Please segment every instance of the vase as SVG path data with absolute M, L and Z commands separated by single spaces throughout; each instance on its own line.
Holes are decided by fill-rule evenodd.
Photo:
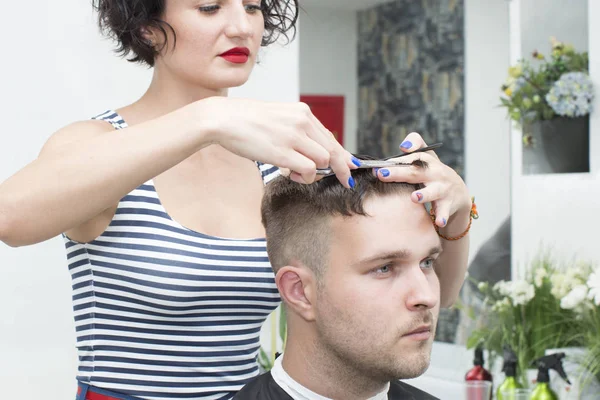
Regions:
M 531 135 L 531 140 L 524 144 L 523 153 L 523 174 L 573 173 L 584 173 L 589 172 L 589 116 L 572 118 L 560 117 L 548 120 L 538 120 L 525 125 L 525 133 Z
M 550 370 L 550 387 L 558 396 L 562 400 L 597 400 L 600 395 L 600 382 L 596 379 L 587 371 L 581 365 L 586 356 L 587 352 L 585 348 L 575 347 L 569 347 L 565 348 L 547 349 L 545 355 L 557 353 L 564 353 L 565 357 L 563 363 L 564 370 L 572 384 L 570 385 L 561 378 L 557 372 Z

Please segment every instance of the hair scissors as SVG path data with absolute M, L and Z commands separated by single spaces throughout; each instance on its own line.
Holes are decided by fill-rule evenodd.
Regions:
M 379 168 L 396 166 L 407 165 L 400 160 L 395 160 L 397 159 L 411 154 L 428 151 L 441 147 L 444 143 L 436 143 L 431 145 L 424 147 L 408 153 L 404 153 L 388 157 L 383 159 L 373 160 L 367 160 L 359 159 L 362 165 L 357 168 Z M 317 175 L 332 175 L 334 171 L 330 168 L 322 168 L 317 170 Z

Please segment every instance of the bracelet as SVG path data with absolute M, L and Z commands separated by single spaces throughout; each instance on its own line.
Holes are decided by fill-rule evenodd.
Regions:
M 433 223 L 435 229 L 438 235 L 442 238 L 451 241 L 455 241 L 461 239 L 467 235 L 470 229 L 473 219 L 478 219 L 479 217 L 474 197 L 471 197 L 472 203 L 470 214 L 470 218 L 469 223 L 467 227 L 464 232 L 457 236 L 453 237 L 449 237 L 444 235 L 439 232 L 439 226 L 435 222 L 436 217 L 432 206 L 431 210 L 430 208 L 430 213 Z

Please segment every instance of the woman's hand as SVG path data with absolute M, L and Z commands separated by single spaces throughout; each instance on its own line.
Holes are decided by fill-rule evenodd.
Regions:
M 236 154 L 246 158 L 274 165 L 292 171 L 289 178 L 301 183 L 313 183 L 316 179 L 316 169 L 331 167 L 340 182 L 347 188 L 355 186 L 350 170 L 355 168 L 360 162 L 341 146 L 332 135 L 312 113 L 308 105 L 301 103 L 280 103 L 225 97 L 213 97 L 194 103 L 203 108 L 200 115 L 208 116 L 209 120 L 200 122 L 211 132 L 210 141 L 219 145 Z
M 436 216 L 436 225 L 444 229 L 453 216 L 458 216 L 463 231 L 468 221 L 471 208 L 471 199 L 467 188 L 461 177 L 452 169 L 440 161 L 433 151 L 428 152 L 419 153 L 402 157 L 402 161 L 407 163 L 420 159 L 428 164 L 428 168 L 421 168 L 417 166 L 404 167 L 395 167 L 378 169 L 376 173 L 378 178 L 382 181 L 390 182 L 395 181 L 416 184 L 423 184 L 424 188 L 411 193 L 411 199 L 417 203 L 431 202 L 434 208 Z M 410 153 L 427 145 L 418 133 L 410 133 L 400 147 L 404 152 Z

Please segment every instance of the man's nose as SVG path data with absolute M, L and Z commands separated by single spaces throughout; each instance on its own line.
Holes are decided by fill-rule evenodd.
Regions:
M 233 38 L 237 37 L 242 38 L 249 38 L 252 34 L 252 25 L 249 20 L 250 16 L 246 11 L 241 1 L 239 6 L 232 7 L 231 11 L 227 17 L 228 24 L 226 25 L 225 33 L 228 37 Z
M 440 293 L 439 290 L 439 285 L 437 276 L 428 276 L 419 268 L 414 271 L 411 275 L 407 285 L 409 285 L 409 291 L 407 299 L 407 308 L 413 310 L 417 310 L 425 308 L 428 309 L 434 308 L 439 302 Z

